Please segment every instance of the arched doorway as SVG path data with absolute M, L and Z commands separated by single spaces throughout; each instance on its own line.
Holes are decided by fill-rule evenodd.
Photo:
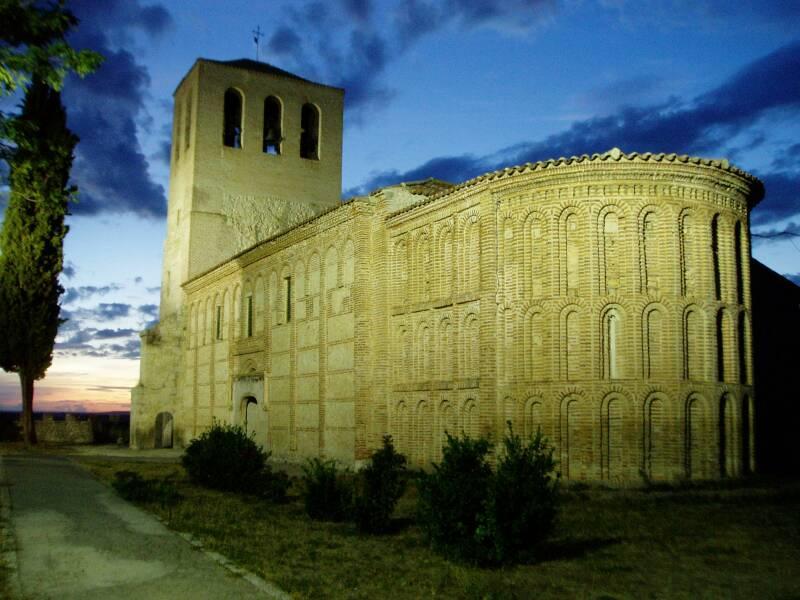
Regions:
M 248 436 L 252 435 L 256 432 L 258 425 L 258 416 L 257 412 L 258 408 L 258 403 L 256 398 L 252 396 L 247 396 L 242 401 L 243 426 Z
M 167 412 L 162 412 L 156 415 L 154 437 L 154 448 L 173 448 L 173 417 L 171 413 Z

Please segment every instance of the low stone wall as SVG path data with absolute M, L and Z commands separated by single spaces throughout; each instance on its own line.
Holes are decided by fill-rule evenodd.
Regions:
M 80 418 L 70 414 L 64 415 L 64 420 L 56 420 L 53 415 L 43 414 L 41 420 L 35 419 L 34 424 L 37 440 L 41 442 L 76 444 L 92 444 L 94 439 L 92 423 L 87 415 Z

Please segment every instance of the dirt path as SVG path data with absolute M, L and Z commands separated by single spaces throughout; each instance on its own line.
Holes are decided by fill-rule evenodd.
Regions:
M 0 457 L 10 491 L 11 523 L 16 540 L 19 579 L 24 598 L 92 599 L 97 598 L 155 599 L 166 598 L 218 599 L 231 598 L 243 599 L 270 597 L 269 590 L 259 589 L 243 578 L 236 576 L 163 525 L 155 518 L 119 498 L 109 489 L 92 478 L 87 472 L 60 456 L 21 453 Z

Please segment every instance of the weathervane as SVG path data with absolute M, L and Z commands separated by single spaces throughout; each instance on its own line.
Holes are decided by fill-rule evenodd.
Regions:
M 259 61 L 259 42 L 260 38 L 264 36 L 264 33 L 260 29 L 260 24 L 256 29 L 252 31 L 253 37 L 254 42 L 256 47 L 256 61 Z

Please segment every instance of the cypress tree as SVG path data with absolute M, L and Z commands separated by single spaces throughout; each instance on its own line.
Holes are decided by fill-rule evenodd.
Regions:
M 13 122 L 13 138 L 16 148 L 9 164 L 9 198 L 0 238 L 0 367 L 19 376 L 22 395 L 22 425 L 26 446 L 36 442 L 33 421 L 34 381 L 43 378 L 52 361 L 54 341 L 61 321 L 59 299 L 64 290 L 58 279 L 63 266 L 63 241 L 68 229 L 64 219 L 68 212 L 68 203 L 75 191 L 68 183 L 77 137 L 66 127 L 66 115 L 59 93 L 35 75 L 26 91 L 22 112 Z

